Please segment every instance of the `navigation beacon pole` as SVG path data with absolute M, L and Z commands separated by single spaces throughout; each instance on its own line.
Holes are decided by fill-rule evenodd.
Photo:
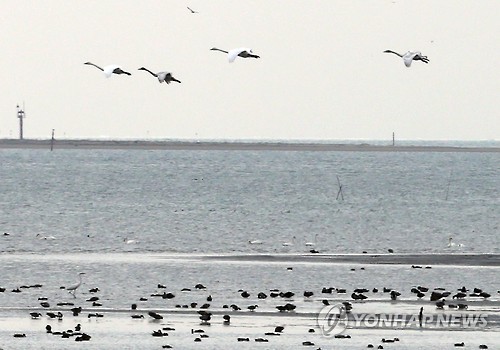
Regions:
M 55 139 L 54 137 L 55 129 L 52 129 L 52 134 L 50 146 L 50 151 L 53 151 L 53 148 Z
M 25 117 L 25 113 L 24 109 L 25 108 L 21 109 L 18 104 L 16 107 L 17 109 L 17 116 L 19 119 L 19 139 L 22 140 L 23 140 L 23 120 Z M 23 104 L 24 106 L 24 103 Z

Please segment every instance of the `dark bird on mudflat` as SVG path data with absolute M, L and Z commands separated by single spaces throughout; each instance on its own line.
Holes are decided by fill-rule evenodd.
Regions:
M 150 312 L 149 310 L 148 315 L 151 317 L 157 320 L 162 319 L 164 319 L 162 318 L 164 317 L 159 314 L 155 312 L 151 311 Z

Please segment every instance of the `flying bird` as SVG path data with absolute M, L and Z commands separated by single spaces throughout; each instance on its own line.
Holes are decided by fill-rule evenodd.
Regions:
M 116 65 L 108 65 L 102 68 L 99 66 L 90 62 L 86 62 L 83 64 L 90 65 L 91 65 L 97 68 L 103 72 L 106 78 L 108 78 L 113 74 L 125 74 L 130 76 L 132 74 L 131 73 L 124 71 L 120 66 Z
M 174 81 L 178 83 L 180 83 L 182 82 L 173 77 L 172 73 L 168 72 L 162 72 L 154 73 L 146 68 L 144 67 L 142 67 L 137 70 L 143 70 L 148 72 L 152 75 L 158 78 L 158 81 L 161 83 L 165 82 L 168 84 L 170 84 L 170 82 Z
M 410 67 L 413 60 L 414 61 L 421 61 L 425 63 L 429 63 L 429 58 L 428 60 L 427 56 L 423 56 L 420 51 L 409 51 L 402 55 L 398 53 L 391 50 L 385 50 L 384 53 L 392 53 L 402 58 L 406 67 Z
M 209 50 L 218 51 L 228 54 L 227 55 L 229 63 L 233 63 L 237 56 L 244 58 L 260 58 L 260 56 L 254 54 L 252 50 L 248 48 L 239 48 L 230 50 L 229 52 L 218 48 L 213 47 Z
M 197 13 L 198 13 L 198 12 L 194 10 L 189 7 L 186 8 L 190 11 L 190 12 L 194 14 Z

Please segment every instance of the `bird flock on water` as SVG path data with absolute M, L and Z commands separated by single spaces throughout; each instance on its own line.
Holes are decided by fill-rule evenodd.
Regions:
M 169 291 L 166 284 L 158 283 L 148 296 L 143 296 L 130 305 L 129 316 L 133 320 L 149 319 L 155 328 L 148 334 L 154 337 L 167 337 L 171 334 L 180 332 L 171 326 L 171 319 L 168 325 L 160 323 L 175 309 L 184 309 L 186 314 L 191 314 L 199 320 L 190 331 L 194 342 L 201 342 L 209 337 L 209 326 L 214 323 L 226 326 L 238 326 L 246 319 L 249 313 L 257 314 L 261 305 L 268 320 L 261 334 L 252 339 L 246 334 L 238 334 L 235 327 L 229 334 L 234 334 L 234 342 L 257 342 L 272 343 L 272 338 L 289 335 L 289 326 L 284 326 L 277 318 L 275 324 L 271 321 L 269 308 L 275 308 L 277 314 L 298 315 L 308 310 L 302 310 L 312 303 L 316 303 L 324 307 L 331 305 L 340 305 L 347 318 L 356 316 L 356 308 L 365 303 L 366 299 L 398 301 L 401 297 L 405 301 L 418 300 L 425 304 L 427 309 L 434 303 L 436 310 L 466 310 L 469 304 L 486 300 L 492 296 L 480 288 L 475 287 L 470 289 L 463 286 L 454 290 L 438 287 L 432 288 L 419 285 L 412 287 L 410 291 L 402 292 L 389 287 L 377 288 L 356 287 L 351 290 L 345 288 L 326 286 L 316 290 L 308 289 L 301 291 L 282 290 L 278 289 L 253 290 L 239 289 L 233 298 L 220 300 L 210 294 L 210 288 L 201 283 L 175 291 Z M 101 291 L 97 286 L 84 291 L 81 294 L 90 305 L 81 304 L 77 307 L 74 302 L 59 302 L 56 307 L 51 305 L 48 297 L 37 297 L 42 308 L 34 308 L 28 315 L 33 320 L 50 320 L 61 321 L 68 318 L 78 324 L 69 329 L 55 330 L 55 324 L 47 324 L 44 331 L 49 335 L 70 338 L 78 342 L 91 340 L 93 336 L 83 332 L 82 317 L 89 319 L 87 323 L 105 317 L 106 312 L 101 312 L 103 305 L 98 295 Z M 36 289 L 39 296 L 43 290 L 42 284 L 17 287 L 12 293 L 21 293 L 21 290 Z M 82 285 L 82 271 L 78 276 L 78 283 L 69 287 L 60 287 L 74 294 Z M 161 300 L 166 305 L 161 308 L 146 306 L 149 300 Z M 383 338 L 378 342 L 385 343 L 400 342 L 399 338 Z M 316 346 L 311 338 L 302 341 L 302 346 Z M 335 335 L 335 339 L 350 339 L 351 335 L 344 333 Z M 304 333 L 309 335 L 317 332 L 316 328 L 305 328 Z M 26 338 L 26 333 L 14 333 L 15 338 Z M 488 349 L 487 344 L 480 344 L 480 349 Z M 7 288 L 0 288 L 0 293 L 5 293 Z M 167 344 L 162 348 L 169 348 L 173 345 Z M 383 345 L 379 344 L 377 349 L 384 349 Z M 424 307 L 419 309 L 422 316 Z M 371 343 L 366 347 L 375 348 Z M 235 297 L 242 301 L 237 303 Z M 350 293 L 350 301 L 346 300 Z

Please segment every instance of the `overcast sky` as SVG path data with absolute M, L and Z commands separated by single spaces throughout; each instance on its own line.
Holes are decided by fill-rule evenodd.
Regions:
M 390 139 L 393 131 L 398 139 L 417 140 L 500 140 L 500 72 L 498 60 L 500 49 L 500 0 L 252 0 L 38 0 L 0 0 L 0 50 L 1 54 L 0 137 L 19 137 L 16 104 L 26 104 L 25 138 L 49 138 L 53 128 L 58 138 L 101 138 L 239 139 L 307 140 Z M 239 47 L 250 47 L 261 59 L 238 59 L 230 65 L 224 53 L 208 50 L 214 46 L 226 50 Z M 430 63 L 414 62 L 410 68 L 405 67 L 401 58 L 382 52 L 387 49 L 402 52 L 417 50 L 428 56 Z M 99 65 L 118 64 L 133 75 L 115 75 L 108 79 L 96 68 L 82 64 L 87 60 Z M 141 65 L 156 71 L 169 70 L 183 83 L 162 84 L 146 72 L 137 70 Z M 192 15 L 185 6 L 200 12 Z

